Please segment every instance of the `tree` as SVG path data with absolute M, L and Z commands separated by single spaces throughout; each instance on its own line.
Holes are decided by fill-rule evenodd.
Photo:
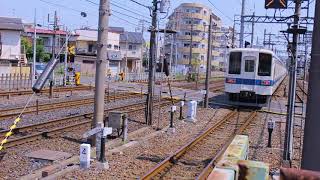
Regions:
M 41 62 L 48 62 L 50 59 L 50 54 L 45 52 L 44 48 L 43 41 L 42 39 L 37 39 L 36 52 L 36 61 Z M 33 58 L 33 46 L 30 40 L 26 37 L 22 37 L 21 42 L 21 47 L 22 45 L 25 49 L 26 56 L 28 61 L 31 62 L 32 62 Z

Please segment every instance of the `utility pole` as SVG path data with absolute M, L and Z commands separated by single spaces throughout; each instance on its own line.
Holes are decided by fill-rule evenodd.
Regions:
M 190 38 L 191 36 L 190 43 L 190 47 L 189 58 L 189 62 L 188 77 L 188 81 L 190 82 L 193 69 L 192 65 L 192 61 L 193 47 L 193 27 L 194 23 L 193 25 L 194 21 L 192 17 L 191 22 L 191 27 Z
M 53 30 L 54 32 L 53 36 L 52 49 L 52 58 L 56 58 L 55 55 L 56 41 L 56 36 L 57 22 L 57 11 L 55 11 L 54 16 Z
M 233 32 L 231 33 L 233 33 L 232 36 L 232 48 L 235 48 L 235 34 L 236 20 L 234 16 Z
M 252 29 L 251 36 L 251 48 L 253 46 L 254 40 L 254 36 L 255 22 L 255 11 L 253 14 L 252 27 L 251 31 Z
M 172 68 L 173 54 L 173 48 L 174 36 L 175 35 L 171 34 L 171 38 L 170 53 L 170 59 L 169 64 L 170 70 L 170 74 L 172 74 Z
M 302 161 L 301 168 L 309 170 L 320 171 L 320 158 L 319 154 L 320 150 L 319 141 L 320 132 L 319 129 L 320 125 L 319 116 L 319 103 L 320 93 L 319 95 L 320 87 L 319 78 L 320 74 L 319 70 L 320 62 L 319 63 L 320 55 L 320 49 L 319 45 L 320 41 L 320 1 L 316 1 L 315 10 L 313 36 L 312 45 L 311 62 L 309 74 L 309 78 L 307 106 L 306 116 L 305 123 L 303 144 Z
M 266 29 L 264 29 L 263 43 L 264 48 L 266 45 L 265 40 L 266 42 Z
M 106 69 L 108 65 L 107 48 L 108 27 L 110 12 L 109 6 L 110 2 L 109 0 L 100 0 L 99 9 L 99 18 L 98 31 L 97 54 L 96 67 L 95 84 L 95 88 L 94 113 L 92 126 L 99 127 L 103 126 L 104 118 L 104 105 L 105 89 L 104 84 L 105 86 L 105 79 Z M 101 139 L 101 135 L 99 132 L 96 136 L 94 144 L 96 145 L 97 158 L 100 156 Z
M 144 40 L 143 36 L 144 38 L 144 27 L 145 29 L 144 24 L 144 20 L 141 20 L 141 31 L 142 37 L 141 52 L 141 58 L 140 71 L 142 70 L 143 61 L 144 53 L 143 55 L 144 49 L 144 43 L 143 38 Z
M 153 0 L 152 15 L 152 22 L 150 39 L 149 66 L 149 75 L 148 88 L 147 105 L 146 118 L 146 122 L 148 125 L 152 125 L 153 104 L 153 103 L 154 75 L 154 65 L 156 57 L 156 45 L 155 47 L 156 41 L 157 21 L 157 0 Z
M 208 35 L 208 46 L 207 61 L 206 78 L 205 86 L 206 90 L 204 105 L 205 108 L 208 108 L 209 100 L 209 80 L 211 76 L 211 66 L 212 50 L 212 18 L 212 13 L 210 16 L 209 26 Z
M 35 8 L 34 17 L 34 32 L 33 47 L 33 60 L 32 75 L 32 86 L 35 82 L 35 79 L 36 65 L 35 66 L 36 62 L 36 47 L 37 41 L 36 43 L 37 39 L 36 30 L 37 25 L 36 18 L 36 10 Z
M 298 30 L 299 28 L 299 23 L 301 11 L 301 0 L 296 0 L 295 3 L 294 23 L 293 28 L 293 37 L 291 53 L 292 54 L 291 59 L 291 61 L 289 67 L 289 88 L 288 99 L 287 114 L 285 136 L 284 149 L 283 156 L 283 160 L 291 162 L 290 161 L 292 160 L 293 152 L 293 135 L 294 113 L 294 109 L 296 97 L 296 77 L 297 61 L 296 63 L 297 57 L 297 50 L 299 34 Z
M 67 65 L 68 51 L 68 38 L 69 40 L 68 34 L 68 30 L 66 27 L 66 35 L 65 50 L 64 65 L 64 74 L 63 85 L 66 86 L 67 71 Z
M 243 48 L 244 38 L 244 22 L 245 8 L 246 0 L 242 0 L 242 4 L 241 15 L 241 20 L 240 35 L 240 40 L 239 38 L 240 42 L 240 48 Z

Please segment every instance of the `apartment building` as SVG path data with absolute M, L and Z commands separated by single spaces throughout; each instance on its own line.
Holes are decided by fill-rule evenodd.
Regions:
M 208 43 L 208 27 L 211 13 L 213 15 L 214 31 L 217 31 L 221 26 L 221 20 L 218 16 L 214 15 L 211 9 L 201 4 L 195 3 L 183 3 L 178 6 L 170 16 L 166 28 L 177 31 L 177 34 L 174 36 L 169 36 L 174 38 L 174 40 L 166 40 L 165 47 L 165 52 L 166 56 L 170 55 L 172 47 L 171 46 L 171 42 L 175 43 L 174 44 L 173 53 L 173 64 L 176 64 L 176 68 L 178 71 L 185 70 L 188 65 L 190 61 L 190 48 L 192 45 L 192 55 L 191 59 L 193 64 L 198 64 L 203 71 L 206 67 Z M 212 58 L 219 55 L 219 51 L 213 50 L 212 53 Z M 219 45 L 219 43 L 214 41 L 212 45 L 213 47 Z M 191 41 L 191 33 L 192 35 L 192 44 Z M 216 34 L 212 35 L 215 36 Z

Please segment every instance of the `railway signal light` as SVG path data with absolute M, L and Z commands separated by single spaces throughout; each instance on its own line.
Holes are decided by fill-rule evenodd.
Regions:
M 265 0 L 265 8 L 268 9 L 287 9 L 287 4 L 288 0 Z

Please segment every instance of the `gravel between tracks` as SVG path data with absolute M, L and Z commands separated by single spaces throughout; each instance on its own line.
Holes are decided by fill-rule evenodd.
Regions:
M 158 163 L 166 157 L 175 151 L 180 147 L 189 141 L 194 137 L 200 132 L 212 125 L 225 115 L 230 110 L 219 109 L 221 110 L 203 109 L 198 109 L 198 117 L 199 121 L 195 124 L 182 121 L 176 121 L 176 131 L 174 134 L 166 133 L 162 133 L 158 135 L 147 141 L 142 142 L 138 146 L 129 148 L 121 153 L 110 155 L 106 158 L 109 160 L 110 169 L 106 171 L 102 171 L 96 168 L 95 164 L 88 171 L 77 170 L 73 172 L 65 174 L 61 179 L 95 179 L 97 176 L 101 179 L 135 179 L 140 176 L 141 176 Z
M 89 105 L 88 105 L 76 107 L 72 107 L 65 109 L 61 109 L 43 112 L 39 112 L 39 116 L 34 113 L 30 114 L 26 114 L 22 116 L 22 120 L 18 123 L 17 127 L 44 122 L 55 119 L 75 115 L 87 113 L 92 113 L 93 111 L 93 104 Z M 122 100 L 118 100 L 115 102 L 110 102 L 105 104 L 105 108 L 112 108 L 119 107 L 125 105 L 132 104 L 140 102 L 145 101 L 145 98 L 141 99 L 142 98 L 130 98 Z M 13 124 L 14 118 L 7 118 L 9 119 L 4 119 L 0 121 L 0 128 L 5 129 L 6 129 Z

